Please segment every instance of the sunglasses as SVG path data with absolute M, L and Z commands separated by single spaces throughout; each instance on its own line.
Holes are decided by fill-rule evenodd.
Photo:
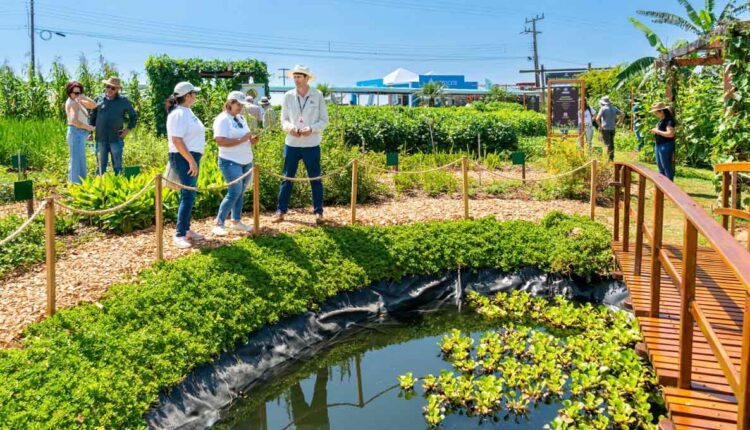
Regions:
M 79 95 L 83 93 L 80 91 L 73 91 L 72 94 L 77 95 Z
M 118 88 L 110 85 L 107 85 L 104 87 L 108 90 L 115 90 Z

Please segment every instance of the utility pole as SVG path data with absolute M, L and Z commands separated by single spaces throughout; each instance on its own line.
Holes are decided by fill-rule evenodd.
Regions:
M 290 70 L 289 68 L 279 68 L 278 71 L 279 69 L 282 73 L 281 78 L 282 76 L 283 86 L 286 86 L 286 80 L 287 76 L 286 72 Z
M 532 34 L 533 40 L 533 54 L 535 74 L 535 81 L 537 88 L 540 88 L 539 63 L 538 48 L 537 39 L 537 35 L 542 33 L 536 30 L 536 22 L 544 19 L 544 14 L 535 16 L 534 18 L 526 18 L 525 22 L 526 24 L 524 31 L 520 34 Z M 528 24 L 531 24 L 531 28 L 528 27 Z
M 34 0 L 30 0 L 30 31 L 31 53 L 30 75 L 33 79 L 35 72 L 35 21 Z

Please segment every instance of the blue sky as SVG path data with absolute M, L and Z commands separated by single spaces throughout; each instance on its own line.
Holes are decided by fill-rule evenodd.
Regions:
M 36 61 L 46 71 L 55 57 L 74 70 L 82 53 L 92 60 L 99 58 L 99 43 L 105 57 L 116 64 L 122 75 L 134 71 L 143 74 L 143 65 L 148 55 L 164 53 L 174 57 L 193 57 L 226 59 L 257 58 L 266 62 L 272 74 L 271 84 L 280 84 L 278 68 L 300 63 L 309 65 L 319 77 L 318 81 L 350 86 L 358 80 L 381 77 L 397 67 L 404 67 L 418 73 L 463 74 L 470 80 L 490 79 L 494 83 L 513 83 L 533 80 L 532 75 L 520 75 L 518 70 L 534 68 L 527 57 L 531 55 L 531 36 L 521 34 L 525 18 L 544 13 L 546 18 L 538 23 L 540 60 L 547 68 L 613 65 L 654 53 L 645 39 L 627 20 L 638 9 L 656 9 L 684 13 L 676 0 L 631 0 L 623 1 L 601 0 L 477 0 L 461 2 L 448 0 L 216 0 L 210 1 L 122 0 L 36 0 L 38 28 L 68 32 L 66 37 L 53 36 L 48 42 L 37 38 Z M 0 59 L 18 69 L 30 59 L 26 12 L 28 0 L 0 0 L 0 38 L 4 41 Z M 654 29 L 668 44 L 690 35 L 670 26 L 654 25 Z M 692 0 L 696 7 L 702 6 L 703 0 Z M 719 0 L 717 10 L 726 3 Z

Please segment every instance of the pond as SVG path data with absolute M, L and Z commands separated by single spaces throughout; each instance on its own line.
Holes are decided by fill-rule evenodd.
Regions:
M 252 395 L 237 402 L 214 429 L 355 429 L 359 430 L 390 429 L 422 429 L 428 427 L 421 410 L 425 403 L 420 386 L 415 387 L 417 395 L 406 401 L 398 383 L 398 376 L 410 371 L 416 375 L 439 374 L 441 370 L 452 367 L 441 356 L 438 344 L 443 335 L 455 328 L 470 332 L 477 343 L 482 333 L 496 327 L 498 323 L 490 322 L 472 311 L 459 312 L 456 307 L 447 307 L 410 318 L 363 325 L 349 333 L 334 346 L 310 359 L 301 360 L 268 383 L 254 389 Z M 542 404 L 525 417 L 503 421 L 479 423 L 479 419 L 458 415 L 449 415 L 440 427 L 447 429 L 510 429 L 527 428 L 540 429 L 557 415 L 559 403 Z

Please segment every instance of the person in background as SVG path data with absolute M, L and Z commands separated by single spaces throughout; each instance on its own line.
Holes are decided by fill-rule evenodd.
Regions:
M 655 150 L 656 160 L 659 171 L 659 173 L 667 177 L 670 181 L 674 181 L 675 130 L 677 123 L 669 107 L 664 102 L 656 102 L 651 107 L 650 112 L 654 114 L 659 120 L 658 125 L 649 131 L 655 135 Z
M 590 154 L 592 150 L 592 146 L 594 130 L 594 126 L 596 114 L 596 110 L 592 108 L 586 103 L 584 110 L 584 134 L 585 142 L 587 146 L 588 153 Z M 578 125 L 580 128 L 580 112 L 579 117 Z
M 96 106 L 90 113 L 89 124 L 95 126 L 95 138 L 97 150 L 98 174 L 102 175 L 106 172 L 109 158 L 111 156 L 112 164 L 115 174 L 122 173 L 122 163 L 124 140 L 128 134 L 136 125 L 138 116 L 131 103 L 128 99 L 120 94 L 122 87 L 121 80 L 116 77 L 111 77 L 103 82 L 105 86 L 105 94 L 96 98 Z M 123 126 L 127 118 L 127 128 Z
M 248 123 L 252 129 L 256 129 L 262 125 L 263 117 L 263 109 L 254 102 L 254 98 L 249 91 L 246 95 L 246 101 L 244 105 L 245 111 L 248 117 Z
M 615 134 L 617 125 L 621 124 L 624 119 L 624 114 L 617 107 L 613 106 L 609 97 L 605 96 L 601 98 L 600 103 L 601 108 L 596 116 L 596 120 L 602 135 L 602 138 L 607 148 L 609 158 L 610 162 L 614 160 L 615 144 Z
M 201 90 L 188 82 L 180 82 L 175 86 L 173 94 L 166 100 L 165 105 L 168 114 L 166 124 L 168 139 L 170 165 L 178 174 L 181 184 L 192 187 L 196 187 L 200 161 L 205 148 L 205 127 L 191 109 L 196 100 L 196 94 Z M 176 233 L 173 241 L 175 246 L 182 249 L 192 247 L 191 241 L 197 241 L 205 239 L 202 235 L 190 230 L 190 220 L 196 192 L 191 190 L 181 189 L 177 218 Z
M 242 113 L 246 97 L 241 91 L 233 91 L 228 94 L 224 107 L 224 111 L 215 118 L 213 125 L 214 138 L 218 147 L 218 165 L 227 183 L 234 181 L 251 170 L 253 166 L 253 156 L 252 145 L 257 144 L 259 138 L 253 135 Z M 232 219 L 229 226 L 233 231 L 248 232 L 253 229 L 241 222 L 241 217 L 243 205 L 243 195 L 251 180 L 251 175 L 247 175 L 240 183 L 229 186 L 228 191 L 220 205 L 215 226 L 211 232 L 217 236 L 226 236 L 228 233 L 225 227 L 225 222 L 231 211 Z
M 73 183 L 80 184 L 87 176 L 86 153 L 86 140 L 94 128 L 88 124 L 88 118 L 89 114 L 87 110 L 96 108 L 96 102 L 84 95 L 84 89 L 81 83 L 77 81 L 70 81 L 66 87 L 67 98 L 65 102 L 65 111 L 68 125 L 67 134 L 67 140 L 70 155 L 69 162 L 69 181 Z
M 322 133 L 328 122 L 327 107 L 322 94 L 319 90 L 309 87 L 309 82 L 314 80 L 314 76 L 308 67 L 301 65 L 296 65 L 289 73 L 295 84 L 296 88 L 285 93 L 282 104 L 281 119 L 282 129 L 287 133 L 284 149 L 284 176 L 292 178 L 296 176 L 299 160 L 303 161 L 309 177 L 313 178 L 321 176 L 321 168 L 320 164 L 321 154 L 320 144 L 322 139 Z M 292 190 L 293 182 L 288 180 L 282 180 L 280 187 L 277 211 L 271 222 L 277 223 L 284 220 Z M 321 180 L 315 180 L 311 182 L 313 206 L 313 211 L 316 216 L 316 223 L 321 225 L 324 221 L 323 214 L 323 185 Z
M 263 117 L 263 128 L 269 128 L 276 124 L 277 118 L 277 114 L 275 110 L 271 105 L 268 97 L 263 96 L 260 100 L 260 105 L 264 112 Z

